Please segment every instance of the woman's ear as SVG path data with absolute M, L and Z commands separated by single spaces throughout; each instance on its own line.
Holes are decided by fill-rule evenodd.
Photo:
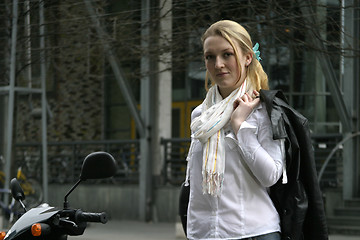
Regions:
M 246 57 L 246 66 L 249 66 L 251 63 L 253 58 L 253 54 L 250 52 L 248 53 L 247 53 L 245 57 Z

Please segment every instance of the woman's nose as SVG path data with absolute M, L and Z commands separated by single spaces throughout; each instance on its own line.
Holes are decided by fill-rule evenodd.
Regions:
M 223 68 L 224 67 L 224 63 L 222 58 L 219 56 L 217 58 L 216 56 L 215 67 L 216 68 Z

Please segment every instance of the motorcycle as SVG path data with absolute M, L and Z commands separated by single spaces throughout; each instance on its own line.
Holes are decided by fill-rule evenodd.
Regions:
M 81 209 L 73 209 L 69 207 L 68 197 L 81 182 L 90 179 L 99 179 L 111 177 L 115 175 L 117 167 L 114 159 L 109 153 L 103 152 L 95 152 L 90 154 L 84 159 L 79 179 L 64 197 L 64 205 L 62 209 L 50 206 L 46 203 L 44 203 L 27 211 L 23 203 L 25 196 L 23 191 L 19 183 L 16 178 L 12 179 L 10 185 L 12 195 L 14 199 L 20 203 L 25 212 L 6 233 L 1 231 L 0 236 L 0 240 L 30 240 L 34 239 L 61 240 L 66 240 L 68 236 L 78 236 L 83 234 L 87 226 L 87 222 L 97 222 L 105 224 L 108 220 L 106 212 L 98 213 L 83 212 Z

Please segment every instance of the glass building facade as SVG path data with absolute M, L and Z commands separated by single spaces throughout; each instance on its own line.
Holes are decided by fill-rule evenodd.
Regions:
M 230 0 L 218 1 L 192 1 L 174 0 L 172 14 L 173 27 L 172 40 L 172 100 L 173 104 L 172 117 L 172 137 L 189 137 L 190 111 L 201 102 L 205 94 L 204 86 L 205 70 L 202 54 L 201 35 L 210 24 L 220 19 L 231 19 L 239 22 L 248 30 L 252 37 L 254 43 L 259 42 L 262 59 L 261 63 L 268 76 L 271 89 L 281 89 L 286 95 L 291 105 L 309 119 L 311 130 L 317 134 L 334 134 L 341 132 L 341 124 L 331 95 L 326 82 L 319 60 L 314 52 L 319 50 L 312 46 L 307 31 L 311 28 L 317 28 L 331 60 L 332 66 L 337 76 L 339 87 L 343 84 L 341 71 L 343 62 L 341 55 L 341 9 L 339 1 L 330 1 L 314 2 L 314 6 L 310 6 L 316 15 L 319 24 L 306 25 L 304 18 L 306 18 L 295 1 L 276 1 L 272 4 L 265 5 L 263 1 L 234 1 Z M 114 80 L 108 82 L 108 107 L 109 121 L 107 133 L 109 137 L 128 136 L 136 137 L 131 119 L 120 113 L 126 111 L 126 106 L 114 89 Z M 137 99 L 139 99 L 139 76 L 132 74 L 134 70 L 139 71 L 140 57 L 132 58 L 124 60 L 126 71 L 129 75 L 129 81 L 133 86 Z M 116 0 L 116 4 L 123 13 L 125 7 L 133 13 L 132 29 L 139 27 L 140 11 L 141 3 L 120 4 Z M 135 29 L 132 33 L 135 40 L 139 40 L 141 31 Z M 131 133 L 126 133 L 129 126 L 133 129 Z M 120 42 L 124 42 L 124 38 L 116 38 Z M 156 6 L 152 13 L 156 17 Z M 155 45 L 157 39 L 152 39 Z M 115 123 L 110 119 L 116 119 Z M 123 49 L 123 45 L 118 48 Z
M 314 142 L 315 151 L 319 154 L 319 168 L 331 150 L 346 134 L 350 130 L 344 128 L 344 112 L 348 113 L 347 123 L 353 124 L 353 132 L 360 127 L 356 116 L 350 119 L 356 112 L 359 100 L 355 96 L 359 95 L 358 74 L 359 64 L 357 60 L 358 52 L 358 11 L 354 4 L 344 1 L 327 0 L 305 1 L 280 0 L 276 1 L 224 0 L 220 1 L 212 0 L 173 0 L 171 9 L 172 33 L 165 48 L 159 44 L 159 23 L 162 17 L 160 11 L 163 1 L 151 1 L 150 20 L 149 24 L 141 22 L 141 2 L 131 1 L 127 3 L 127 12 L 131 12 L 133 17 L 130 34 L 132 34 L 131 43 L 119 39 L 119 50 L 125 49 L 133 61 L 124 61 L 128 75 L 138 101 L 141 97 L 140 87 L 141 77 L 133 72 L 141 72 L 141 53 L 147 53 L 153 63 L 157 62 L 161 53 L 165 51 L 171 52 L 171 79 L 172 83 L 171 138 L 190 138 L 190 112 L 203 101 L 206 92 L 204 87 L 205 69 L 202 50 L 201 37 L 206 28 L 212 23 L 222 19 L 230 19 L 239 22 L 249 31 L 254 44 L 259 42 L 263 68 L 268 75 L 270 88 L 283 90 L 291 105 L 308 119 Z M 107 124 L 107 138 L 127 137 L 137 138 L 136 127 L 131 117 L 122 113 L 127 111 L 125 103 L 113 87 L 115 80 L 107 79 L 109 90 L 107 105 L 107 118 L 111 124 Z M 141 26 L 150 26 L 150 48 L 134 51 L 128 44 L 141 42 Z M 340 172 L 340 179 L 336 176 L 335 185 L 347 181 L 357 182 L 351 178 L 343 180 L 342 175 L 347 176 L 339 167 L 335 166 L 332 178 Z M 357 159 L 358 153 L 351 147 L 338 159 Z M 360 164 L 355 160 L 347 167 L 353 172 L 348 176 L 359 176 Z M 155 64 L 149 74 L 153 82 L 154 92 L 162 90 L 156 85 L 157 69 Z M 331 85 L 336 85 L 337 97 Z M 329 69 L 333 75 L 329 78 Z M 356 137 L 354 145 L 358 144 Z M 120 2 L 112 1 L 116 5 Z M 338 106 L 344 106 L 345 110 Z

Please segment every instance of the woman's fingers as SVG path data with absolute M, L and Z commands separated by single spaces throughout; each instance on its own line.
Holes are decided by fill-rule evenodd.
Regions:
M 251 103 L 248 103 L 252 106 L 253 110 L 259 103 L 260 102 L 260 98 L 256 98 L 252 100 Z
M 248 93 L 247 93 L 243 94 L 243 96 L 241 98 L 243 101 L 248 102 L 252 99 L 251 98 Z
M 240 103 L 240 99 L 238 98 L 234 101 L 233 106 L 234 111 L 237 107 L 238 107 Z
M 246 93 L 240 98 L 245 102 L 250 102 L 254 100 L 255 98 L 259 98 L 260 95 L 258 91 L 254 90 L 252 96 L 249 95 L 251 94 Z
M 260 95 L 258 94 L 260 93 L 255 90 L 254 89 L 253 93 L 255 97 L 256 98 L 251 97 L 248 93 L 243 94 L 243 96 L 236 99 L 233 103 L 233 108 L 234 110 L 240 106 L 241 105 L 247 105 L 247 106 L 252 108 L 253 109 L 257 106 L 260 101 L 259 97 Z

